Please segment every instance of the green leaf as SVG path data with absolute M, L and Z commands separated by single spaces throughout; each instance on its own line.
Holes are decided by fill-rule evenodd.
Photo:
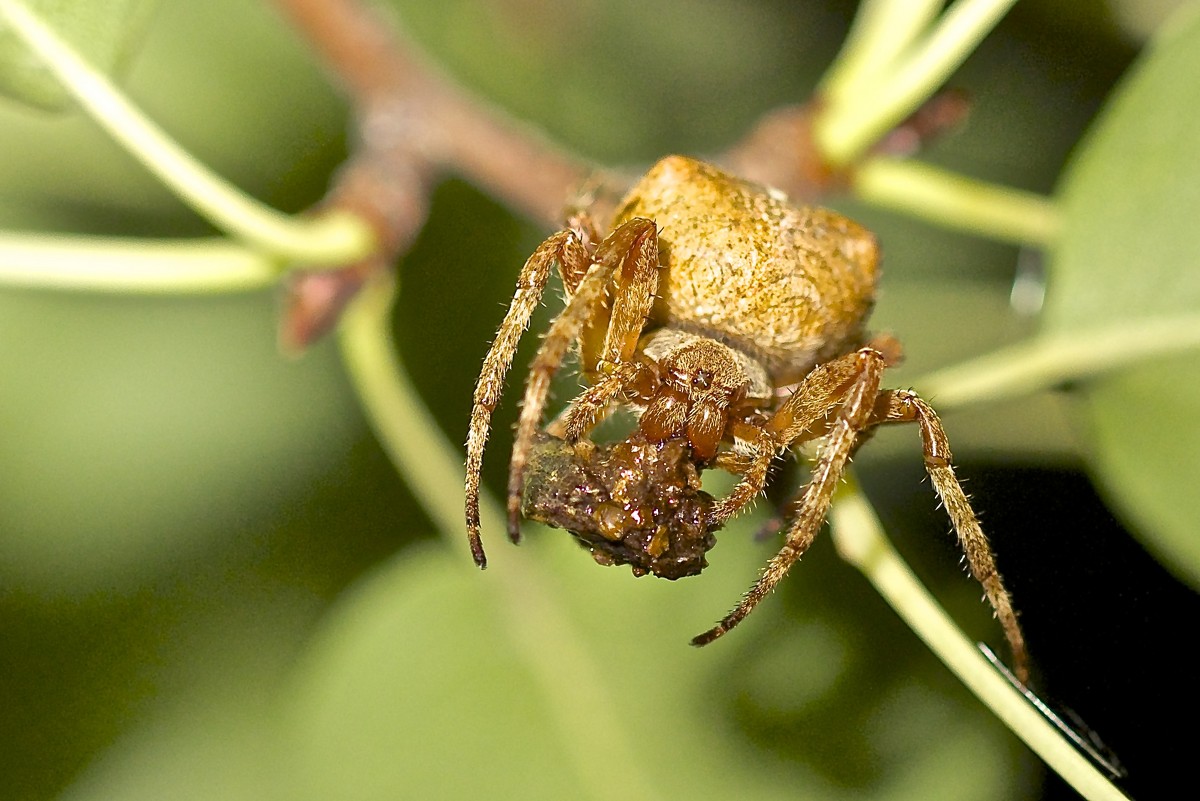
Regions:
M 0 294 L 0 336 L 5 356 L 0 362 L 0 416 L 7 428 L 0 454 L 0 563 L 6 589 L 41 596 L 76 596 L 128 591 L 207 552 L 215 544 L 249 536 L 282 509 L 293 507 L 349 448 L 360 431 L 351 396 L 339 379 L 334 351 L 326 346 L 298 364 L 280 361 L 270 317 L 275 302 L 270 293 L 215 299 L 94 298 L 67 294 L 8 291 Z
M 311 598 L 264 584 L 260 576 L 252 585 L 226 577 L 217 591 L 195 584 L 168 591 L 173 612 L 169 627 L 181 633 L 177 647 L 168 650 L 152 670 L 154 689 L 112 742 L 92 756 L 57 799 L 61 801 L 159 801 L 253 801 L 289 797 L 278 792 L 281 741 L 274 693 L 315 613 Z M 140 663 L 162 632 L 147 632 L 148 640 L 139 640 L 130 658 Z M 78 712 L 86 718 L 89 709 L 84 703 Z
M 105 73 L 112 73 L 120 69 L 127 60 L 146 27 L 157 0 L 20 0 L 22 4 L 76 48 L 87 61 Z M 58 109 L 68 106 L 71 100 L 37 56 L 30 52 L 12 30 L 0 20 L 0 93 L 43 108 Z
M 1200 105 L 1200 16 L 1192 6 L 1150 46 L 1113 97 L 1080 150 L 1060 190 L 1067 222 L 1061 244 L 1052 261 L 1045 317 L 1046 333 L 1085 332 L 1116 321 L 1148 320 L 1200 311 L 1200 131 L 1195 114 Z M 1113 503 L 1165 565 L 1200 587 L 1200 493 L 1195 492 L 1200 435 L 1200 356 L 1159 360 L 1091 382 L 1080 388 L 1092 430 L 1091 467 Z
M 481 575 L 463 554 L 440 550 L 408 555 L 363 582 L 332 614 L 301 665 L 287 703 L 295 788 L 284 795 L 296 799 L 453 798 L 889 798 L 1009 798 L 1018 796 L 1010 735 L 940 669 L 933 681 L 912 670 L 904 644 L 919 647 L 825 543 L 796 570 L 807 600 L 781 620 L 781 592 L 737 632 L 704 650 L 691 649 L 686 641 L 732 603 L 766 551 L 742 531 L 726 532 L 703 576 L 676 582 L 632 578 L 626 569 L 600 569 L 561 532 L 535 529 L 519 553 L 494 543 L 490 568 Z M 882 621 L 895 629 L 900 645 L 871 627 Z

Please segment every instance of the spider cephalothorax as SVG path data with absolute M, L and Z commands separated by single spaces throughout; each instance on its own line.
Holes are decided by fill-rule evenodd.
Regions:
M 568 302 L 546 333 L 529 375 L 510 463 L 508 494 L 509 535 L 518 540 L 527 465 L 534 454 L 540 495 L 525 508 L 575 532 L 601 561 L 631 563 L 636 571 L 679 577 L 700 570 L 712 533 L 763 491 L 773 458 L 785 450 L 813 440 L 824 440 L 810 481 L 792 506 L 785 543 L 734 611 L 692 642 L 707 644 L 744 619 L 814 540 L 853 449 L 870 429 L 884 423 L 918 423 L 928 472 L 952 519 L 974 576 L 981 582 L 1010 642 L 1018 675 L 1025 675 L 1025 656 L 1022 635 L 985 538 L 950 465 L 949 445 L 934 410 L 912 392 L 880 389 L 883 370 L 898 357 L 899 346 L 887 337 L 866 341 L 863 332 L 876 292 L 878 249 L 872 233 L 834 211 L 790 204 L 780 193 L 739 180 L 712 166 L 675 155 L 659 161 L 627 194 L 602 241 L 595 245 L 585 220 L 545 240 L 524 265 L 510 309 L 486 358 L 475 392 L 468 442 L 466 499 L 468 533 L 476 562 L 486 564 L 479 533 L 478 498 L 482 454 L 505 373 L 555 264 L 559 266 Z M 578 346 L 582 372 L 590 384 L 546 431 L 563 440 L 565 451 L 539 436 L 551 380 L 573 344 Z M 624 443 L 592 449 L 588 435 L 614 404 L 628 407 L 638 418 L 637 428 Z M 713 466 L 741 477 L 735 488 L 719 501 L 706 497 L 689 476 Z M 680 503 L 659 505 L 655 525 L 648 524 L 644 512 L 657 487 Z
M 688 441 L 698 459 L 705 460 L 713 458 L 732 421 L 755 415 L 771 402 L 771 387 L 765 369 L 750 357 L 715 340 L 670 328 L 660 328 L 642 338 L 638 345 L 639 358 L 613 368 L 574 401 L 561 424 L 566 438 L 573 442 L 585 436 L 614 397 L 638 411 L 640 430 L 651 440 L 660 442 L 673 437 L 682 437 Z

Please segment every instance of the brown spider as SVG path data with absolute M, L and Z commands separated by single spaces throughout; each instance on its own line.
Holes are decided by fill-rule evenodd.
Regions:
M 676 577 L 700 571 L 711 533 L 751 502 L 764 488 L 773 458 L 796 445 L 823 439 L 812 477 L 792 507 L 785 543 L 738 605 L 714 627 L 693 639 L 695 646 L 710 643 L 744 619 L 806 551 L 820 529 L 848 460 L 864 433 L 881 423 L 917 423 L 927 471 L 951 518 L 974 577 L 981 583 L 1009 642 L 1018 676 L 1027 676 L 1023 636 L 986 539 L 953 470 L 948 440 L 934 411 L 912 391 L 880 389 L 882 371 L 899 357 L 899 346 L 886 336 L 866 342 L 863 329 L 875 296 L 879 248 L 872 233 L 834 211 L 791 204 L 778 192 L 739 180 L 710 165 L 674 155 L 659 161 L 626 195 L 605 238 L 594 245 L 591 225 L 583 218 L 542 242 L 521 270 L 514 298 L 487 356 L 476 387 L 467 444 L 466 519 L 472 553 L 480 568 L 486 564 L 479 531 L 478 498 L 482 456 L 506 371 L 556 263 L 567 292 L 567 304 L 548 329 L 529 374 L 511 458 L 507 500 L 509 535 L 518 542 L 525 473 L 532 453 L 541 460 L 547 447 L 539 431 L 551 381 L 573 343 L 578 343 L 583 374 L 590 385 L 547 430 L 583 453 L 554 463 L 595 468 L 615 458 L 619 464 L 593 481 L 609 500 L 586 508 L 594 517 L 588 542 L 595 548 L 604 538 L 616 543 L 640 524 L 638 508 L 628 500 L 617 510 L 610 494 L 618 483 L 639 503 L 654 492 L 654 483 L 680 488 L 689 511 L 663 515 L 641 547 L 615 544 L 597 558 L 634 563 L 634 570 Z M 616 403 L 630 408 L 639 419 L 629 447 L 683 443 L 646 470 L 644 457 L 589 451 L 588 434 Z M 697 483 L 681 477 L 688 466 L 721 468 L 741 477 L 728 497 L 705 501 Z M 661 559 L 686 527 L 700 553 L 681 568 Z M 697 531 L 682 523 L 695 508 L 703 510 Z M 571 517 L 560 501 L 554 511 L 560 521 Z M 567 472 L 541 485 L 570 483 Z

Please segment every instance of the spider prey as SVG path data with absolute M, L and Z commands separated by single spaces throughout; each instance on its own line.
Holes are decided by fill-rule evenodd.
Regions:
M 1009 642 L 1018 676 L 1026 676 L 1024 639 L 988 544 L 953 470 L 948 442 L 936 413 L 912 391 L 880 389 L 882 372 L 899 357 L 898 345 L 886 337 L 867 341 L 863 326 L 873 304 L 878 276 L 878 246 L 872 233 L 834 211 L 791 204 L 776 191 L 745 182 L 690 157 L 663 158 L 631 189 L 618 208 L 608 234 L 598 242 L 584 218 L 542 242 L 522 268 L 513 300 L 483 365 L 475 391 L 467 445 L 466 518 L 471 550 L 480 568 L 486 565 L 479 530 L 478 499 L 482 455 L 507 369 L 554 266 L 558 265 L 568 300 L 545 334 L 529 373 L 510 463 L 507 502 L 509 536 L 518 541 L 525 474 L 533 454 L 540 483 L 572 484 L 580 470 L 591 470 L 593 491 L 560 497 L 551 516 L 575 530 L 601 562 L 630 562 L 636 570 L 674 578 L 699 571 L 713 532 L 760 494 L 775 456 L 807 441 L 821 440 L 811 479 L 791 508 L 785 543 L 733 611 L 692 643 L 707 645 L 745 618 L 809 547 L 825 518 L 835 488 L 863 432 L 883 423 L 916 423 L 922 440 L 925 466 L 958 534 L 973 576 L 981 583 Z M 548 429 L 570 452 L 553 479 L 546 479 L 547 435 L 539 431 L 552 378 L 576 342 L 587 387 Z M 625 451 L 593 449 L 588 433 L 618 403 L 632 410 L 639 420 Z M 725 469 L 741 478 L 726 498 L 710 499 L 686 473 L 688 467 Z M 688 504 L 664 516 L 643 514 L 658 481 Z M 673 450 L 647 463 L 645 456 L 668 446 Z M 692 546 L 676 544 L 686 529 Z

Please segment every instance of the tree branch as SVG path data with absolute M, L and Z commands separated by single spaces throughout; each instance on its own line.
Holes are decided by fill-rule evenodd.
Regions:
M 381 168 L 402 160 L 409 168 L 415 164 L 430 173 L 451 169 L 533 220 L 552 227 L 561 224 L 564 207 L 574 190 L 592 176 L 596 167 L 496 108 L 462 91 L 431 64 L 375 9 L 359 0 L 275 0 L 276 4 L 306 38 L 351 98 L 362 147 Z

